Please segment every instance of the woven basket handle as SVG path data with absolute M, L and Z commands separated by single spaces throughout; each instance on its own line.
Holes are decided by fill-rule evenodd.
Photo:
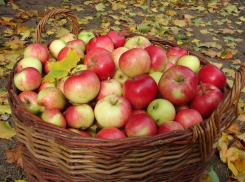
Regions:
M 35 43 L 40 44 L 41 44 L 41 33 L 49 18 L 50 18 L 56 15 L 62 14 L 66 15 L 66 18 L 69 18 L 72 22 L 72 33 L 76 36 L 78 35 L 79 29 L 79 24 L 77 20 L 77 17 L 73 14 L 71 10 L 62 9 L 58 8 L 54 8 L 47 14 L 46 14 L 38 24 L 36 30 L 36 36 Z

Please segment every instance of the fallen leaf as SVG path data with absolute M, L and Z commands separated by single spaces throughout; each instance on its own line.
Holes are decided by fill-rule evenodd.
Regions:
M 16 133 L 15 129 L 11 127 L 8 121 L 0 121 L 0 138 L 9 139 L 11 140 L 12 137 L 16 135 Z
M 105 7 L 103 3 L 100 3 L 95 6 L 95 7 L 97 11 L 104 11 L 105 9 Z
M 6 42 L 6 45 L 9 45 L 11 49 L 19 49 L 24 48 L 24 45 L 28 42 L 26 41 L 21 41 L 18 37 L 14 37 L 14 40 Z
M 8 149 L 5 150 L 5 154 L 7 158 L 6 162 L 8 163 L 12 163 L 16 162 L 17 166 L 23 168 L 23 163 L 21 155 L 21 148 L 22 146 L 20 145 L 18 146 L 17 147 L 10 150 Z
M 241 128 L 237 123 L 233 123 L 227 130 L 229 131 L 227 132 L 230 132 L 234 134 L 239 135 L 241 134 L 240 130 Z
M 178 14 L 176 12 L 172 10 L 168 10 L 167 12 L 166 10 L 166 15 L 172 16 L 172 17 Z
M 223 68 L 222 70 L 225 74 L 226 72 L 226 75 L 231 77 L 234 78 L 235 78 L 235 71 L 232 69 L 227 68 Z

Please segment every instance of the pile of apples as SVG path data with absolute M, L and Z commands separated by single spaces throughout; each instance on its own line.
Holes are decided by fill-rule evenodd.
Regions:
M 195 123 L 199 123 L 210 116 L 224 98 L 223 89 L 226 84 L 226 76 L 213 64 L 201 65 L 198 57 L 191 55 L 184 49 L 180 47 L 172 47 L 166 50 L 151 43 L 146 37 L 139 35 L 127 38 L 118 31 L 110 31 L 106 35 L 96 36 L 91 31 L 81 31 L 77 37 L 70 32 L 58 39 L 52 41 L 48 47 L 41 44 L 30 44 L 24 51 L 24 58 L 17 63 L 13 82 L 19 91 L 18 97 L 29 112 L 38 116 L 44 121 L 88 137 L 94 136 L 99 138 L 114 139 L 137 136 L 150 136 L 170 131 L 187 129 Z M 43 82 L 43 77 L 50 73 L 49 62 L 62 61 L 72 49 L 82 59 L 66 76 L 54 82 Z

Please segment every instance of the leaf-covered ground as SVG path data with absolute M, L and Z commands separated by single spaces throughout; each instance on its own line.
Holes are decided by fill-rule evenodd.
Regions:
M 232 85 L 236 70 L 245 60 L 245 31 L 244 27 L 245 23 L 245 4 L 244 0 L 205 0 L 196 1 L 188 0 L 183 1 L 179 0 L 151 0 L 150 6 L 143 0 L 110 0 L 106 1 L 96 0 L 58 0 L 54 1 L 42 0 L 0 0 L 0 97 L 1 101 L 0 110 L 1 119 L 0 124 L 0 181 L 11 181 L 25 179 L 19 154 L 19 147 L 12 128 L 13 122 L 10 116 L 11 112 L 8 104 L 6 86 L 8 80 L 8 76 L 16 61 L 20 58 L 24 48 L 35 40 L 35 29 L 37 24 L 48 11 L 55 7 L 70 9 L 77 15 L 81 30 L 89 30 L 103 34 L 111 30 L 123 31 L 126 30 L 143 34 L 160 37 L 164 39 L 177 42 L 180 45 L 187 46 L 195 51 L 220 68 L 226 74 L 228 84 Z M 212 161 L 213 166 L 210 166 L 207 170 L 207 175 L 203 181 L 215 180 L 226 181 L 245 181 L 244 125 L 245 117 L 245 94 L 243 89 L 239 106 L 239 116 L 237 122 L 231 126 L 231 128 L 223 134 L 218 144 L 218 151 Z M 62 36 L 70 30 L 71 26 L 68 20 L 62 16 L 57 16 L 49 20 L 42 33 L 42 41 L 45 45 L 52 39 Z

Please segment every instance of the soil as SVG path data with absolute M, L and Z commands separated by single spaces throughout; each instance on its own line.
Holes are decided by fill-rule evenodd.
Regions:
M 25 179 L 25 175 L 23 169 L 17 167 L 14 163 L 10 164 L 6 162 L 5 149 L 10 149 L 15 148 L 18 144 L 16 137 L 14 136 L 12 140 L 0 139 L 0 181 L 13 181 L 17 179 Z M 13 2 L 24 10 L 36 10 L 40 13 L 43 13 L 47 7 L 60 7 L 67 4 L 71 3 L 71 1 L 59 0 L 52 1 L 48 0 L 29 0 L 31 1 L 23 0 L 17 0 Z M 222 162 L 219 157 L 218 152 L 213 156 L 211 164 L 214 165 L 214 169 L 218 176 L 221 182 L 227 181 L 231 177 L 231 172 L 227 169 L 227 165 Z M 217 20 L 223 16 L 213 13 L 203 14 L 203 12 L 190 10 L 185 10 L 189 14 L 197 17 L 201 17 L 205 22 Z M 207 42 L 209 39 L 211 43 L 213 35 L 207 34 L 202 34 L 198 31 L 202 28 L 200 27 L 192 27 L 194 31 L 193 32 L 194 37 L 202 42 Z M 17 11 L 12 9 L 10 3 L 5 5 L 0 5 L 0 16 L 14 17 Z M 234 57 L 234 59 L 239 59 L 243 61 L 245 60 L 244 50 L 245 42 L 243 41 L 237 45 L 236 49 L 238 52 Z M 75 11 L 73 12 L 80 18 L 87 16 L 91 16 L 96 17 L 96 13 L 95 9 L 91 8 L 90 10 L 89 8 L 84 11 L 79 12 Z M 232 62 L 222 60 L 217 58 L 213 59 L 204 55 L 201 55 L 212 62 L 222 63 L 224 67 L 230 68 Z M 87 30 L 100 28 L 96 21 L 96 18 L 88 24 L 80 28 Z M 226 18 L 232 22 L 233 29 L 240 29 L 244 30 L 244 24 L 240 25 L 235 24 L 234 16 L 230 15 L 222 18 Z M 23 24 L 33 28 L 36 28 L 38 21 L 34 18 L 32 18 L 23 23 Z M 2 77 L 0 83 L 0 87 L 6 87 L 8 79 L 8 77 Z M 137 16 L 132 17 L 136 23 L 141 23 L 144 18 L 145 17 Z M 234 33 L 231 37 L 245 39 L 245 34 Z M 241 0 L 236 0 L 231 3 L 237 3 L 240 7 L 244 6 L 244 2 L 239 1 Z M 83 4 L 84 1 L 78 0 L 72 0 L 72 4 Z M 215 24 L 207 28 L 218 29 L 222 28 L 222 26 L 218 26 Z M 0 39 L 0 44 L 4 43 L 5 41 L 9 41 L 11 38 L 4 38 Z M 0 25 L 0 34 L 8 27 Z M 218 33 L 218 34 L 214 36 L 231 36 L 228 34 L 226 35 Z M 11 116 L 9 120 L 13 127 L 14 125 Z M 225 47 L 224 41 L 219 41 L 220 44 Z M 178 10 L 178 14 L 182 14 L 182 10 Z M 205 0 L 199 2 L 203 3 L 207 2 Z M 126 28 L 120 25 L 120 27 L 121 29 Z M 180 31 L 183 33 L 186 30 L 184 29 Z M 147 12 L 147 10 L 140 10 L 144 12 Z M 244 10 L 241 15 L 245 15 Z M 243 94 L 242 94 L 241 98 L 245 98 Z M 115 25 L 111 22 L 111 26 Z

